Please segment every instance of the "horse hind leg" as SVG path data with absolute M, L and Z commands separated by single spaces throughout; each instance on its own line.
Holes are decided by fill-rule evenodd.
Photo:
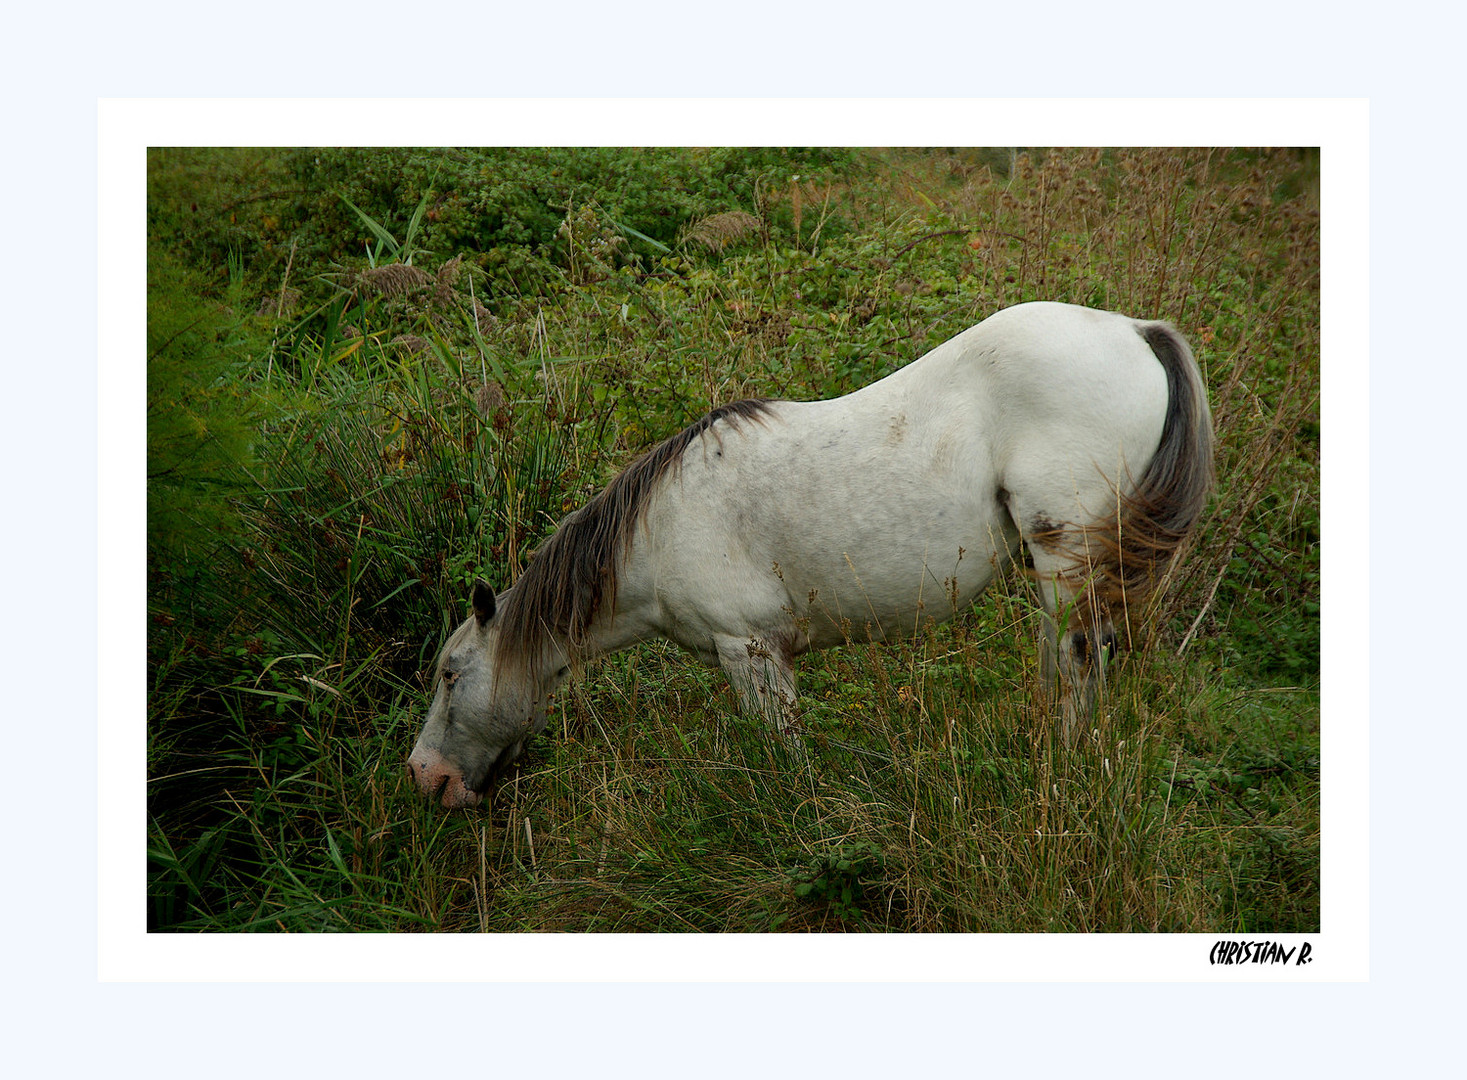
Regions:
M 1030 554 L 1044 610 L 1041 640 L 1041 669 L 1045 685 L 1058 697 L 1062 741 L 1068 748 L 1075 745 L 1082 731 L 1092 726 L 1103 690 L 1106 666 L 1116 650 L 1116 631 L 1106 608 L 1094 600 L 1083 556 L 1076 556 L 1069 542 L 1075 530 L 1053 525 L 1042 515 L 1033 515 L 1024 531 L 1024 542 Z

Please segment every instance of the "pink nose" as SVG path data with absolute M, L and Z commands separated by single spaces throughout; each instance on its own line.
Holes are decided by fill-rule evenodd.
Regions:
M 444 808 L 453 809 L 476 806 L 482 802 L 482 795 L 469 789 L 465 784 L 462 774 L 435 751 L 418 750 L 406 762 L 409 773 L 421 791 L 431 798 L 438 799 Z

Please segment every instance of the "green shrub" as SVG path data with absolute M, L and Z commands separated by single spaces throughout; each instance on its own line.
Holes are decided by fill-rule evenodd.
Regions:
M 251 341 L 242 318 L 232 306 L 233 294 L 215 300 L 202 276 L 181 265 L 163 248 L 150 244 L 148 269 L 147 372 L 147 508 L 149 557 L 152 565 L 197 560 L 217 543 L 219 530 L 233 529 L 237 522 L 229 500 L 246 488 L 261 409 L 260 404 L 241 377 L 250 360 Z
M 792 881 L 794 895 L 803 900 L 826 905 L 839 920 L 859 926 L 862 920 L 862 904 L 866 891 L 885 869 L 885 861 L 881 851 L 874 843 L 861 842 L 838 846 L 822 857 L 811 871 L 794 877 Z
M 366 234 L 348 202 L 393 230 L 404 227 L 413 208 L 427 198 L 422 246 L 440 261 L 464 252 L 488 275 L 487 304 L 548 293 L 574 261 L 574 243 L 562 226 L 586 207 L 594 206 L 606 225 L 625 241 L 616 261 L 639 260 L 665 252 L 678 242 L 681 229 L 698 218 L 733 210 L 757 211 L 763 187 L 783 187 L 799 174 L 837 176 L 853 170 L 857 159 L 850 151 L 814 149 L 654 148 L 632 151 L 616 148 L 451 148 L 424 150 L 346 148 L 292 151 L 285 158 L 299 190 L 292 212 L 303 252 L 314 259 L 346 264 L 362 255 Z

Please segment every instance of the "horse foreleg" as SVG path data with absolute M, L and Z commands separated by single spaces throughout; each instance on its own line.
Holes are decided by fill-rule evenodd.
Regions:
M 797 686 L 792 650 L 777 634 L 767 637 L 721 637 L 716 640 L 719 663 L 737 693 L 743 712 L 763 716 L 779 734 L 798 739 L 794 729 Z

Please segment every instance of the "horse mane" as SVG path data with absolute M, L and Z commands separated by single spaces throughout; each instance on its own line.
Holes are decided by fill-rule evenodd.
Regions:
M 685 449 L 722 419 L 736 429 L 747 421 L 762 422 L 773 402 L 763 398 L 743 400 L 720 406 L 636 458 L 587 504 L 566 516 L 553 534 L 537 549 L 512 589 L 503 597 L 496 657 L 499 666 L 520 666 L 541 653 L 551 634 L 577 651 L 598 610 L 615 603 L 619 567 L 652 495 L 664 479 L 678 472 Z

